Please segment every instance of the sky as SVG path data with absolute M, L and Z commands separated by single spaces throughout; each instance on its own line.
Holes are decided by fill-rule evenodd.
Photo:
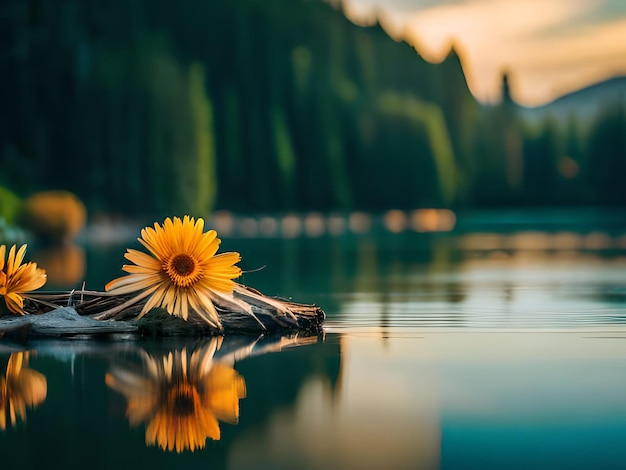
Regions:
M 527 106 L 541 105 L 569 92 L 617 75 L 626 75 L 626 0 L 343 0 L 344 13 L 357 24 L 372 24 L 377 18 L 391 36 L 411 43 L 424 58 L 432 62 L 439 62 L 446 56 L 452 43 L 461 57 L 470 90 L 482 102 L 498 102 L 500 97 L 502 71 L 508 70 L 513 100 Z

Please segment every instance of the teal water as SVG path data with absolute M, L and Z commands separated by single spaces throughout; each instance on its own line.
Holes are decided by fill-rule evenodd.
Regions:
M 24 346 L 0 341 L 0 375 L 4 374 L 3 390 L 4 424 L 0 419 L 0 444 L 5 468 L 285 468 L 624 468 L 626 464 L 626 282 L 626 231 L 617 226 L 539 226 L 526 221 L 512 227 L 471 228 L 446 234 L 384 233 L 284 240 L 276 238 L 227 238 L 222 247 L 243 254 L 244 282 L 266 293 L 321 305 L 328 314 L 324 333 L 318 336 L 142 341 L 36 340 Z M 82 277 L 95 290 L 118 274 L 125 245 L 81 247 Z M 24 360 L 20 377 L 11 376 L 18 359 Z M 8 402 L 16 409 L 13 425 Z M 176 444 L 187 448 L 178 454 Z

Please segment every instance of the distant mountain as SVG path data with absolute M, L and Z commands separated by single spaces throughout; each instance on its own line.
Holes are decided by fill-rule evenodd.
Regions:
M 551 115 L 560 120 L 565 120 L 571 115 L 575 115 L 579 118 L 586 121 L 593 119 L 601 109 L 621 101 L 622 105 L 626 106 L 626 76 L 620 76 L 599 82 L 562 96 L 547 104 L 537 107 L 531 108 L 521 107 L 521 115 L 526 118 L 532 120 L 540 119 L 547 115 Z

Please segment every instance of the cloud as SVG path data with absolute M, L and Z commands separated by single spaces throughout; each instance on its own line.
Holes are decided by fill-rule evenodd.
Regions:
M 364 11 L 373 14 L 372 5 L 378 5 L 381 22 L 392 36 L 410 41 L 426 59 L 437 62 L 443 59 L 453 41 L 459 47 L 470 89 L 480 100 L 493 101 L 498 99 L 501 73 L 505 67 L 513 73 L 513 96 L 519 101 L 527 105 L 539 104 L 554 98 L 559 94 L 626 71 L 626 42 L 621 39 L 626 28 L 626 3 L 621 0 L 472 0 L 465 1 L 400 0 L 349 0 Z
M 549 40 L 531 39 L 523 44 L 520 52 L 521 56 L 517 65 L 519 77 L 518 93 L 521 101 L 531 104 L 541 103 L 563 94 L 609 77 L 626 73 L 626 43 L 623 39 L 626 28 L 626 18 L 619 18 L 611 22 L 587 26 Z

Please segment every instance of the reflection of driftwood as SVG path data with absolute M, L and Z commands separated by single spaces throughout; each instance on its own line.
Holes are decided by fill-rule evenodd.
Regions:
M 25 303 L 25 311 L 32 315 L 0 317 L 0 338 L 6 333 L 53 336 L 88 334 L 92 335 L 122 333 L 135 333 L 141 336 L 209 336 L 218 332 L 196 315 L 190 315 L 187 321 L 170 315 L 159 309 L 154 309 L 138 321 L 124 321 L 137 315 L 142 307 L 142 302 L 124 306 L 133 295 L 119 296 L 101 292 L 87 291 L 48 293 L 43 292 L 31 293 Z M 299 331 L 320 332 L 325 315 L 318 306 L 299 304 L 280 299 L 266 297 L 253 289 L 241 286 L 236 295 L 252 313 L 239 309 L 231 303 L 222 304 L 218 298 L 215 303 L 223 328 L 223 333 L 257 334 L 263 332 Z
M 27 346 L 11 341 L 0 342 L 0 355 L 23 351 L 36 350 L 38 357 L 51 357 L 58 361 L 65 362 L 73 362 L 77 356 L 87 356 L 114 361 L 138 357 L 144 352 L 155 354 L 165 354 L 176 349 L 201 347 L 208 342 L 218 339 L 220 345 L 214 356 L 216 360 L 225 361 L 229 363 L 241 361 L 248 358 L 279 352 L 289 349 L 324 342 L 324 335 L 313 332 L 290 332 L 285 334 L 281 333 L 253 335 L 243 335 L 235 334 L 214 338 L 199 337 L 195 338 L 184 337 L 152 338 L 135 338 L 129 335 L 124 335 L 129 340 L 121 341 L 70 341 L 62 337 L 43 336 L 29 340 Z

